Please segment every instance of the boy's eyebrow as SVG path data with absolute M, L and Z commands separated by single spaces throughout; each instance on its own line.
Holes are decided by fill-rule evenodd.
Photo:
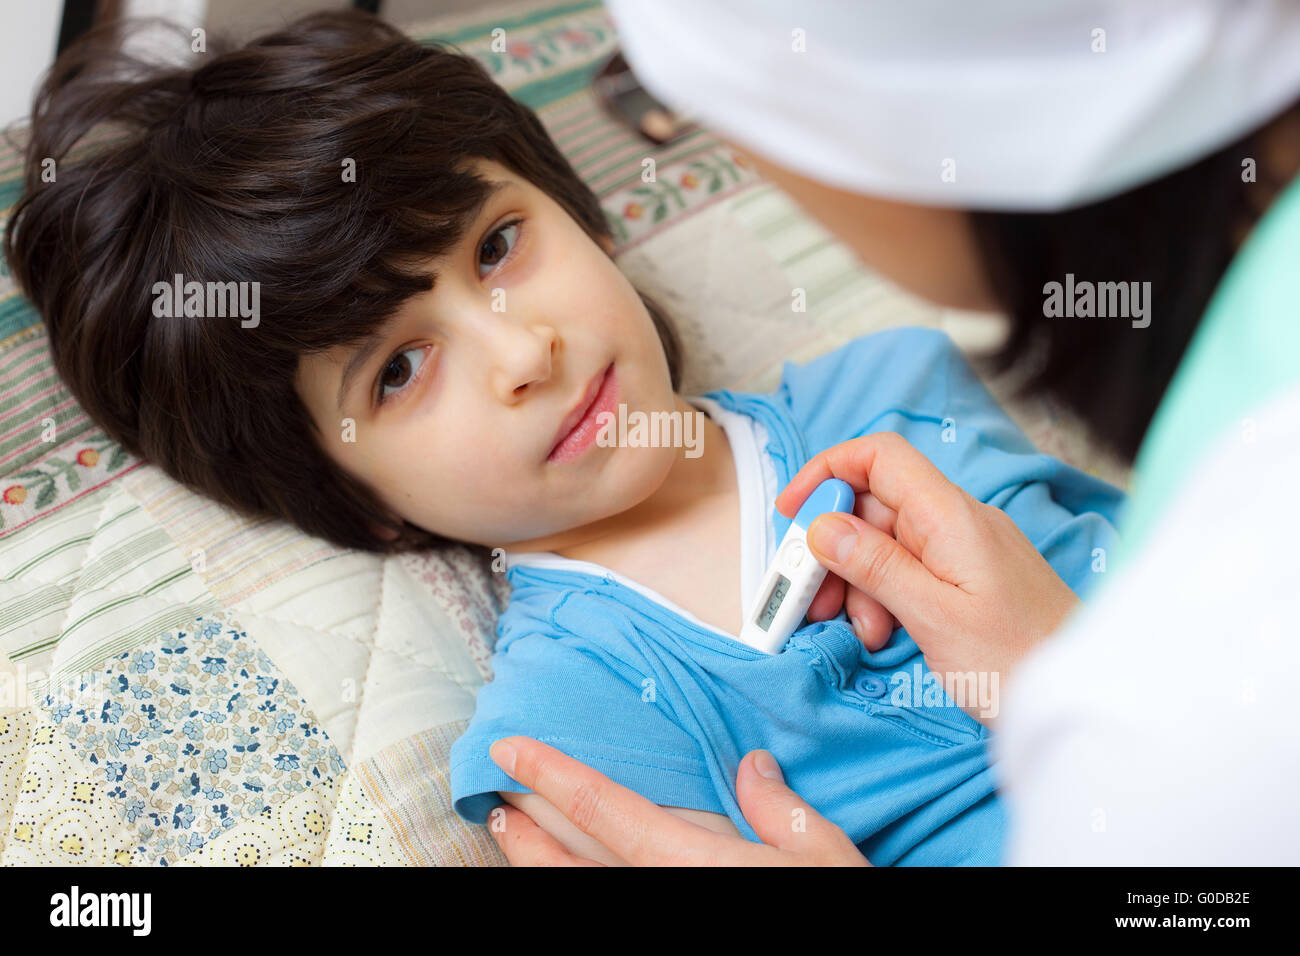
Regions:
M 393 322 L 390 320 L 365 337 L 354 347 L 354 351 L 344 367 L 336 400 L 339 412 L 343 412 L 343 403 L 352 384 L 352 380 L 358 371 L 365 366 L 387 337 Z M 503 189 L 511 185 L 510 181 L 486 180 L 488 187 L 481 199 L 462 219 L 459 225 L 461 233 L 476 220 L 489 200 Z M 432 281 L 436 285 L 437 276 L 435 272 Z M 458 243 L 463 235 L 457 239 Z

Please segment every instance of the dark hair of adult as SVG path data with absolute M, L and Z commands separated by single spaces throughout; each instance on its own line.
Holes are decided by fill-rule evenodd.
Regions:
M 1212 154 L 1149 183 L 1106 200 L 1055 213 L 976 212 L 970 215 L 981 258 L 999 302 L 1010 319 L 1011 333 L 989 364 L 995 372 L 1018 369 L 1023 394 L 1046 394 L 1077 415 L 1103 444 L 1128 462 L 1134 459 L 1162 398 L 1241 240 L 1255 223 L 1264 205 L 1287 185 L 1271 178 L 1261 134 L 1266 124 Z M 1045 316 L 1046 284 L 1065 283 L 1068 274 L 1077 282 L 1151 282 L 1145 328 L 1123 318 Z M 1297 119 L 1300 102 L 1273 119 Z

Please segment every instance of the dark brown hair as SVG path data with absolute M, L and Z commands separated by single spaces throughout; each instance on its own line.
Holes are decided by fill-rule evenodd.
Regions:
M 1262 151 L 1261 127 L 1210 155 L 1159 179 L 1106 200 L 1055 213 L 973 212 L 970 216 L 978 249 L 995 295 L 1012 322 L 1010 336 L 987 364 L 995 374 L 1018 368 L 1021 394 L 1046 394 L 1074 412 L 1109 450 L 1132 461 L 1216 288 L 1244 236 L 1257 220 L 1266 196 L 1276 196 L 1286 184 L 1270 180 Z M 1045 284 L 1064 283 L 1068 273 L 1090 282 L 1151 282 L 1147 328 L 1136 328 L 1122 318 L 1055 318 L 1044 316 Z M 1243 176 L 1243 160 L 1257 160 L 1258 183 Z M 1300 102 L 1280 115 L 1297 113 Z
M 548 194 L 595 240 L 611 234 L 598 200 L 562 156 L 533 112 L 509 96 L 474 59 L 449 49 L 417 43 L 377 18 L 352 11 L 313 15 L 236 50 L 211 49 L 197 70 L 145 64 L 122 52 L 112 27 L 100 28 L 61 55 L 35 99 L 23 195 L 5 233 L 5 253 L 17 282 L 44 319 L 57 371 L 85 410 L 115 440 L 186 486 L 251 516 L 277 517 L 342 546 L 390 552 L 432 547 L 446 540 L 407 522 L 394 522 L 371 489 L 340 468 L 324 451 L 293 383 L 300 356 L 358 342 L 433 282 L 411 263 L 446 252 L 459 240 L 489 188 L 465 168 L 471 159 L 495 160 Z M 241 329 L 239 318 L 158 318 L 152 313 L 153 285 L 177 274 L 204 282 L 260 282 L 260 325 Z M 677 389 L 682 355 L 672 326 L 647 298 Z M 110 136 L 73 160 L 68 151 L 102 122 Z M 56 182 L 41 182 L 42 159 L 56 160 Z M 343 182 L 343 160 L 355 161 L 355 182 Z

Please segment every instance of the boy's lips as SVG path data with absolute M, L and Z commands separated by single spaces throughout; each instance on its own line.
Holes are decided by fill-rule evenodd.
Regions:
M 612 362 L 591 380 L 577 404 L 561 423 L 548 456 L 550 462 L 565 462 L 577 457 L 595 441 L 599 430 L 598 415 L 604 411 L 614 411 L 618 391 Z

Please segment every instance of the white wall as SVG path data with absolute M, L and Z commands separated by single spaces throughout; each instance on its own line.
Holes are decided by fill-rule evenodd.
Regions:
M 37 87 L 44 72 L 53 60 L 56 50 L 63 5 L 61 0 L 0 0 L 0 128 L 27 116 Z
M 0 0 L 0 127 L 27 116 L 39 82 L 55 57 L 63 6 L 62 0 Z M 124 16 L 165 16 L 185 25 L 202 25 L 207 17 L 208 0 L 128 0 L 123 5 Z M 152 43 L 159 57 L 177 58 L 174 38 L 164 36 L 155 40 L 146 34 L 137 37 L 132 52 L 146 52 Z

